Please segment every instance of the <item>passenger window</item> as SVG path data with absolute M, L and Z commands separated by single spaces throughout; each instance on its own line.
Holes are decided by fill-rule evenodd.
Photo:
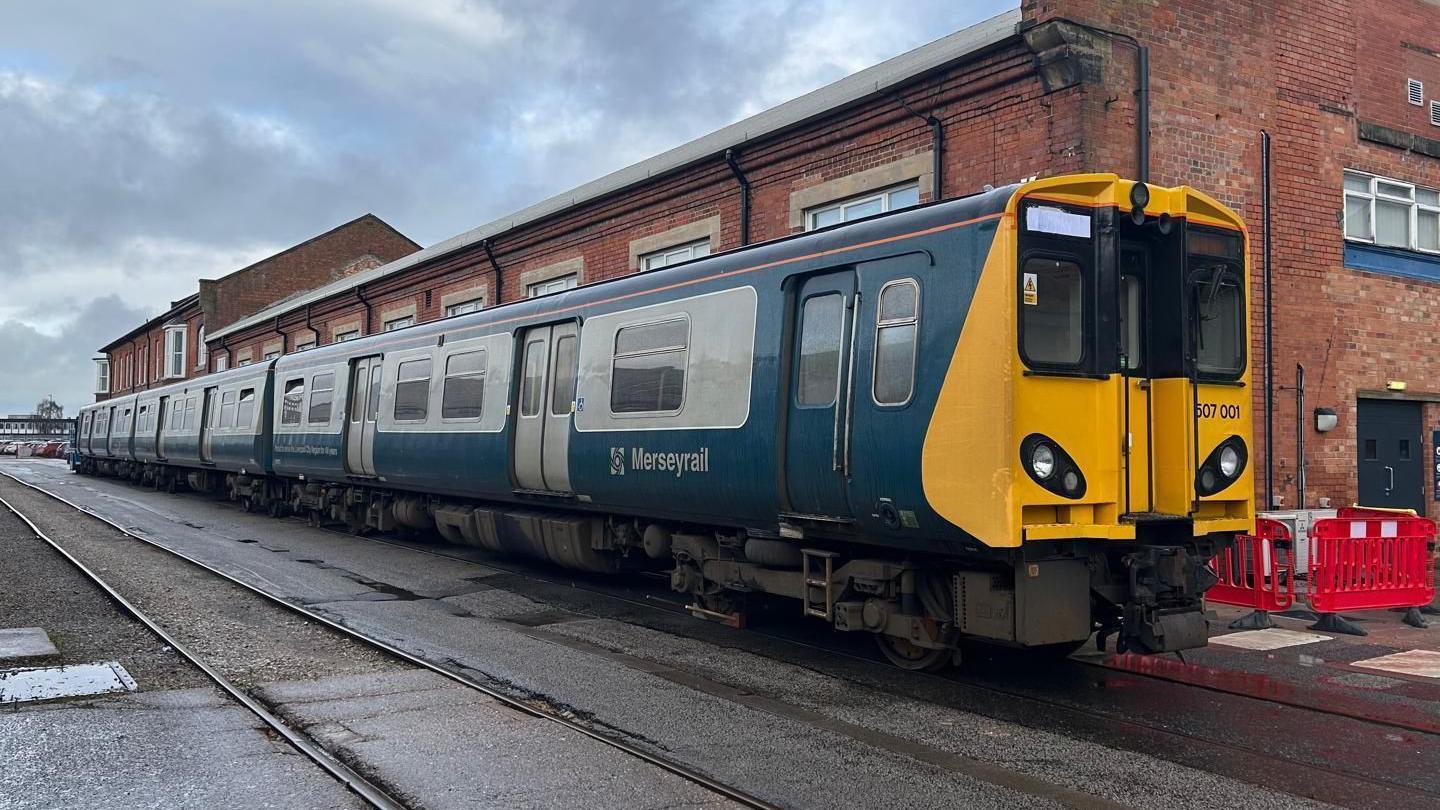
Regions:
M 308 412 L 306 418 L 307 424 L 328 424 L 330 420 L 332 411 L 335 376 L 333 371 L 312 376 L 312 381 Z
M 304 402 L 305 382 L 303 378 L 291 379 L 285 383 L 282 401 L 281 425 L 300 425 Z
M 1027 260 L 1022 268 L 1021 291 L 1021 322 L 1022 352 L 1027 362 L 1034 365 L 1077 366 L 1084 357 L 1084 330 L 1083 275 L 1080 266 L 1072 261 L 1036 257 Z
M 396 421 L 424 421 L 428 414 L 429 388 L 433 361 L 426 359 L 403 362 L 399 364 L 396 381 L 396 389 L 393 416 Z
M 918 330 L 918 285 L 913 279 L 889 282 L 880 292 L 874 356 L 873 396 L 876 403 L 882 405 L 900 405 L 908 402 L 913 392 Z
M 688 319 L 680 318 L 652 324 L 621 328 L 616 333 L 612 372 L 611 413 L 651 413 L 678 412 L 683 404 L 686 368 L 688 357 Z
M 521 396 L 521 416 L 532 417 L 540 413 L 543 394 L 544 373 L 547 357 L 545 341 L 535 340 L 526 344 Z
M 837 400 L 840 377 L 840 356 L 843 322 L 843 296 L 839 294 L 824 294 L 807 299 L 802 308 L 799 354 L 797 400 L 801 406 L 830 406 Z
M 576 337 L 567 335 L 559 338 L 555 344 L 555 378 L 552 388 L 552 415 L 568 415 L 571 411 L 575 395 L 576 367 L 577 360 L 576 351 L 577 341 Z
M 237 427 L 244 429 L 252 428 L 254 423 L 255 403 L 255 393 L 254 388 L 240 390 L 237 412 Z M 187 417 L 191 407 L 187 403 Z
M 383 367 L 377 362 L 371 369 L 366 408 L 366 421 L 377 421 L 379 403 L 381 395 L 382 371 Z
M 235 391 L 228 391 L 222 394 L 220 412 L 220 422 L 218 427 L 226 429 L 235 427 L 236 421 Z
M 442 398 L 442 419 L 472 419 L 481 417 L 487 368 L 485 350 L 457 353 L 447 358 Z
M 197 405 L 197 398 L 191 397 L 185 401 L 184 420 L 184 428 L 187 430 L 195 426 Z

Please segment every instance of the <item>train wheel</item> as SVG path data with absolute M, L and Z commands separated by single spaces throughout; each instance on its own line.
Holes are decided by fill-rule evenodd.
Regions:
M 914 671 L 935 672 L 946 668 L 951 662 L 954 652 L 950 649 L 935 649 L 918 646 L 906 639 L 878 633 L 875 637 L 881 651 L 891 663 L 903 669 Z

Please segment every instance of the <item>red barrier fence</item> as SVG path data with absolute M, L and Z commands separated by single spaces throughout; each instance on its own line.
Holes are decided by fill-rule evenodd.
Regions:
M 1208 601 L 1237 606 L 1254 608 L 1254 612 L 1230 624 L 1234 629 L 1263 629 L 1273 626 L 1267 613 L 1289 609 L 1294 604 L 1294 582 L 1290 533 L 1285 524 L 1271 519 L 1259 518 L 1255 535 L 1238 535 L 1234 544 L 1211 561 L 1211 567 L 1219 581 L 1205 592 Z
M 1435 598 L 1434 565 L 1435 522 L 1409 514 L 1362 509 L 1345 509 L 1336 518 L 1317 521 L 1311 528 L 1309 540 L 1308 597 L 1311 607 L 1323 616 L 1315 628 L 1344 632 L 1360 630 L 1334 616 L 1338 611 L 1395 608 L 1418 608 L 1429 604 Z

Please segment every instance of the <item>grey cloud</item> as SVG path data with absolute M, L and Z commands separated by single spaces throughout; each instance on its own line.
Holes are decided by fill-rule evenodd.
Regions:
M 140 309 L 128 307 L 115 296 L 106 296 L 92 301 L 78 311 L 76 319 L 56 336 L 45 334 L 24 323 L 14 320 L 0 322 L 0 389 L 0 414 L 28 413 L 42 396 L 50 394 L 65 407 L 67 415 L 73 415 L 80 406 L 92 401 L 96 367 L 91 360 L 95 353 L 95 333 L 117 337 L 145 320 L 147 313 Z

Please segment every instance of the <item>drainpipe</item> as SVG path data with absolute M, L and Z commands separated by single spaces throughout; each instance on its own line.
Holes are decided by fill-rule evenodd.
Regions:
M 228 336 L 222 336 L 219 338 L 220 348 L 224 353 L 226 360 L 226 368 L 227 370 L 233 366 L 234 359 L 231 351 L 228 345 Z
M 282 337 L 281 355 L 288 353 L 288 337 L 286 333 L 280 329 L 280 316 L 277 315 L 274 320 L 272 331 L 278 334 Z
M 1267 509 L 1274 509 L 1274 423 L 1272 265 L 1271 174 L 1271 140 L 1267 131 L 1261 131 L 1262 215 L 1264 238 L 1262 261 L 1262 282 L 1264 298 L 1263 319 L 1264 350 L 1263 363 L 1264 381 L 1265 441 L 1265 501 Z M 1303 463 L 1301 469 L 1301 499 L 1303 502 Z M 1303 368 L 1300 373 L 1303 382 Z
M 1297 494 L 1296 509 L 1302 511 L 1305 507 L 1306 481 L 1306 463 L 1304 447 L 1305 428 L 1304 405 L 1304 393 L 1305 371 L 1302 364 L 1296 363 L 1296 429 L 1297 451 Z
M 319 332 L 313 327 L 312 320 L 312 303 L 307 303 L 305 310 L 305 328 L 312 333 L 312 341 L 318 348 L 319 342 Z
M 481 241 L 481 245 L 493 269 L 495 276 L 495 289 L 493 299 L 493 304 L 498 304 L 502 302 L 503 286 L 503 271 L 495 256 L 490 239 L 487 238 Z
M 726 149 L 724 156 L 725 161 L 731 170 L 739 185 L 740 195 L 740 245 L 744 246 L 750 243 L 750 185 L 745 175 L 739 166 L 733 149 Z
M 897 95 L 897 101 L 907 112 L 924 121 L 930 126 L 932 135 L 932 201 L 937 201 L 943 199 L 943 171 L 944 137 L 943 124 L 939 118 L 933 114 L 923 115 L 910 106 L 903 98 Z
M 1136 51 L 1137 91 L 1137 156 L 1138 170 L 1137 179 L 1148 184 L 1150 177 L 1150 76 L 1148 47 L 1140 44 L 1132 38 Z
M 365 312 L 365 320 L 362 331 L 362 336 L 368 336 L 371 332 L 372 304 L 364 295 L 362 287 L 358 286 L 355 289 L 357 300 L 364 306 Z

